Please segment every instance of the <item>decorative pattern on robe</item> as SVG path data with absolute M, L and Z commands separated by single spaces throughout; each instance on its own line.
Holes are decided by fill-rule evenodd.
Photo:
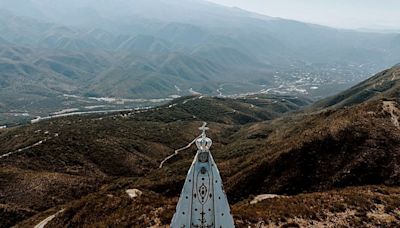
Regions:
M 209 150 L 211 143 L 211 139 L 205 137 L 205 130 L 203 130 L 202 138 L 199 138 L 196 142 L 198 149 L 197 153 L 189 170 L 177 206 L 176 211 L 171 223 L 171 228 L 230 228 L 234 227 L 234 223 L 233 218 L 230 212 L 229 204 L 225 193 L 223 189 L 223 184 L 220 176 L 219 171 Z

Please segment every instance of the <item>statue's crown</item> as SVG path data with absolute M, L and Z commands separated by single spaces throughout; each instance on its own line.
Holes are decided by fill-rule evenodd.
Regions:
M 199 150 L 204 151 L 208 151 L 212 144 L 212 140 L 206 136 L 206 130 L 210 130 L 208 129 L 210 128 L 206 127 L 207 123 L 204 123 L 202 127 L 201 127 L 198 129 L 202 131 L 202 133 L 201 137 L 196 140 L 196 145 Z

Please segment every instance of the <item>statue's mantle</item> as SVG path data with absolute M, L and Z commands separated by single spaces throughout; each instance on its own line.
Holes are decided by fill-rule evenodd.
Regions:
M 212 143 L 211 139 L 207 138 L 205 132 L 208 128 L 204 125 L 200 128 L 203 132 L 200 138 L 195 141 L 198 148 L 197 153 L 189 170 L 177 205 L 176 212 L 173 217 L 171 224 L 171 228 L 187 228 L 191 227 L 196 228 L 230 228 L 234 227 L 234 224 L 232 216 L 230 212 L 229 204 L 225 193 L 223 189 L 223 184 L 217 167 L 214 161 L 209 149 Z

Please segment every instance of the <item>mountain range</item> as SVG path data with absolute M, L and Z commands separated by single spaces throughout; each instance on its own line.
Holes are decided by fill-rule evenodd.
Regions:
M 135 99 L 164 98 L 171 96 L 184 96 L 196 93 L 212 95 L 236 95 L 245 93 L 278 91 L 292 95 L 306 95 L 313 100 L 332 95 L 364 79 L 371 74 L 395 64 L 400 58 L 400 42 L 398 34 L 371 33 L 337 29 L 261 15 L 234 8 L 225 7 L 199 0 L 167 0 L 136 1 L 120 0 L 111 2 L 88 0 L 81 1 L 5 0 L 0 2 L 0 111 L 3 124 L 8 124 L 16 114 L 27 113 L 31 119 L 65 109 L 80 108 L 85 105 L 78 102 L 72 103 L 63 99 L 65 94 L 84 97 L 106 97 Z
M 213 140 L 212 152 L 221 173 L 237 227 L 260 226 L 289 227 L 330 226 L 366 227 L 370 226 L 399 227 L 400 177 L 399 168 L 400 162 L 400 104 L 399 100 L 400 66 L 394 66 L 341 93 L 312 104 L 307 98 L 291 96 L 257 94 L 239 98 L 224 98 L 201 96 L 181 97 L 161 106 L 146 110 L 116 112 L 104 115 L 96 114 L 58 118 L 24 126 L 0 130 L 0 214 L 2 218 L 0 226 L 31 227 L 54 214 L 47 227 L 80 226 L 116 226 L 123 227 L 164 226 L 170 223 L 185 176 L 194 155 L 194 147 L 182 152 L 159 168 L 160 162 L 178 148 L 183 147 L 200 133 L 197 128 L 206 120 L 211 128 L 209 135 Z M 126 190 L 139 190 L 140 196 L 131 198 Z

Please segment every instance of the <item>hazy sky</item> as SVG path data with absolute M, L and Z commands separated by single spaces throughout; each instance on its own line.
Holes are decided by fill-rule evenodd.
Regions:
M 360 28 L 389 29 L 400 29 L 400 0 L 209 0 L 209 1 L 230 6 L 236 6 L 240 8 L 267 15 L 298 20 L 343 28 Z

